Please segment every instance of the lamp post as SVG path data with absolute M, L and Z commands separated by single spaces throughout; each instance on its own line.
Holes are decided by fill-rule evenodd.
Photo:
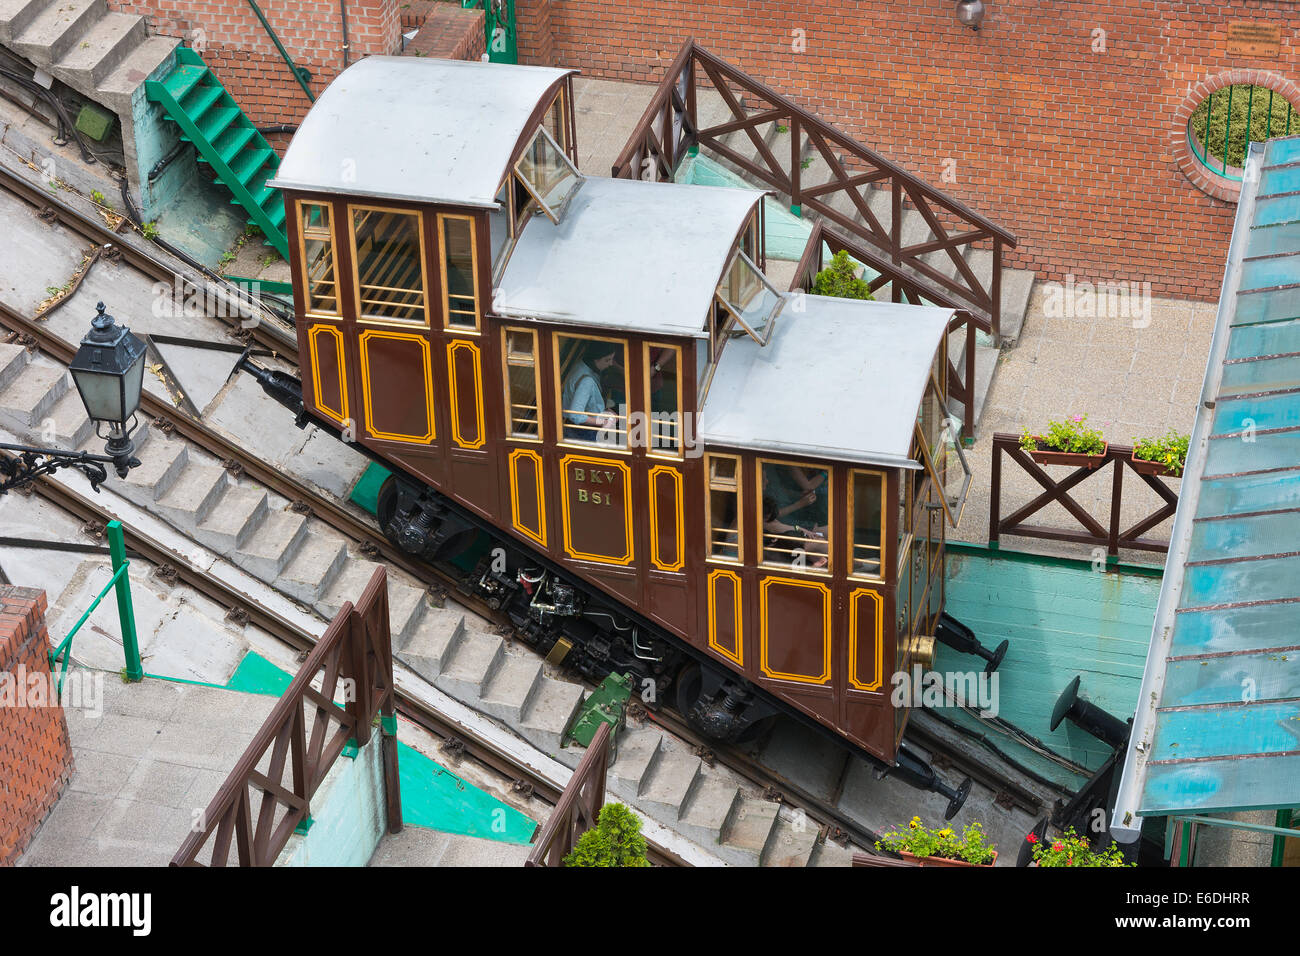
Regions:
M 978 31 L 986 13 L 986 9 L 983 0 L 958 0 L 956 14 L 959 22 L 975 31 Z
M 4 443 L 0 443 L 0 449 L 19 452 L 16 457 L 0 456 L 0 493 L 29 484 L 36 478 L 70 466 L 82 471 L 96 491 L 107 478 L 106 464 L 112 464 L 119 477 L 125 477 L 130 469 L 139 466 L 140 461 L 133 456 L 134 444 L 131 437 L 137 426 L 136 414 L 141 397 L 146 346 L 125 327 L 117 326 L 100 301 L 91 329 L 83 339 L 70 366 L 70 370 L 88 416 L 95 423 L 97 436 L 106 440 L 105 455 Z

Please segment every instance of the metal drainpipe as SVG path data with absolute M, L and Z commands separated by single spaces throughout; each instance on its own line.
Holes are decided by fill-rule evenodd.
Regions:
M 289 68 L 291 73 L 297 81 L 310 101 L 315 103 L 315 97 L 303 75 L 293 61 L 255 0 L 248 0 L 249 4 L 273 42 L 275 46 Z
M 340 0 L 340 8 L 342 25 L 343 41 L 342 53 L 345 70 L 350 64 L 349 45 L 348 18 L 346 0 Z

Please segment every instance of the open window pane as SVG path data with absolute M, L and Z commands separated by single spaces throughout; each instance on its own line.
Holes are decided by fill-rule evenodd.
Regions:
M 940 396 L 939 388 L 933 376 L 918 413 L 916 436 L 921 445 L 926 469 L 940 498 L 946 516 L 951 526 L 956 527 L 960 519 L 972 478 L 972 474 L 960 444 L 960 422 L 949 414 Z
M 331 206 L 299 201 L 300 225 L 303 246 L 302 269 L 307 311 L 312 314 L 337 316 L 341 314 L 340 310 Z
M 494 268 L 501 259 L 502 252 L 506 249 L 511 237 L 510 201 L 511 179 L 506 179 L 496 197 L 499 207 L 488 212 L 487 217 L 489 232 L 489 242 Z
M 852 536 L 852 567 L 851 572 L 854 576 L 881 577 L 884 557 L 883 502 L 885 484 L 883 475 L 875 472 L 853 471 L 851 475 L 850 498 L 850 516 Z
M 709 558 L 740 563 L 742 556 L 739 527 L 740 503 L 739 459 L 733 456 L 709 455 L 705 457 L 708 484 Z
M 783 298 L 744 252 L 738 250 L 734 255 L 717 288 L 718 297 L 736 320 L 755 340 L 764 346 L 769 341 L 774 327 L 773 323 L 784 302 Z
M 390 210 L 353 207 L 352 214 L 359 303 L 358 316 L 364 320 L 427 324 L 425 292 L 427 285 L 424 267 L 419 214 Z
M 444 287 L 444 305 L 447 327 L 477 329 L 479 322 L 477 287 L 475 271 L 476 265 L 474 223 L 469 217 L 439 215 L 443 253 Z
M 760 461 L 760 485 L 762 532 L 760 539 L 760 563 L 790 567 L 800 570 L 829 571 L 830 546 L 828 516 L 830 512 L 829 470 L 783 462 Z
M 536 333 L 528 329 L 507 329 L 503 331 L 507 400 L 507 428 L 511 438 L 540 439 L 541 433 L 538 399 L 538 374 L 536 362 Z
M 681 349 L 676 346 L 648 343 L 644 346 L 647 390 L 646 407 L 649 413 L 646 439 L 649 454 L 679 456 L 682 452 L 683 436 L 681 362 Z
M 581 176 L 544 127 L 539 129 L 533 140 L 516 163 L 516 171 L 532 196 L 538 201 L 549 218 L 558 223 L 569 200 L 581 181 Z
M 627 447 L 628 393 L 626 345 L 620 341 L 557 334 L 557 380 L 562 383 L 559 399 L 563 440 L 623 449 Z

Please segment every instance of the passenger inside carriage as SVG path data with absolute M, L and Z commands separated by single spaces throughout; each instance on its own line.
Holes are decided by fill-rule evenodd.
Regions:
M 613 391 L 602 384 L 602 377 L 607 370 L 615 369 L 621 377 L 625 366 L 622 360 L 623 345 L 607 341 L 588 341 L 570 340 L 561 394 L 565 440 L 606 444 L 612 435 L 614 444 L 623 445 L 623 434 L 619 423 L 623 418 L 616 413 L 617 403 Z
M 828 525 L 827 472 L 823 469 L 809 468 L 793 465 L 775 465 L 763 463 L 763 484 L 765 496 L 770 495 L 776 504 L 778 517 L 782 519 L 792 516 L 801 524 L 812 528 L 824 534 Z
M 789 563 L 793 565 L 805 564 L 815 568 L 826 568 L 828 560 L 826 534 L 785 522 L 781 519 L 780 510 L 774 498 L 765 495 L 763 499 L 763 563 Z

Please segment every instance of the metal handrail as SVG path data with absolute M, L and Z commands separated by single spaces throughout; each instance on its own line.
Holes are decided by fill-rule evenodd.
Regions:
M 294 77 L 310 101 L 315 103 L 315 97 L 307 82 L 311 74 L 304 68 L 297 67 L 263 12 L 255 0 L 248 0 L 250 6 L 258 18 Z
M 50 653 L 50 663 L 52 667 L 57 664 L 62 656 L 62 663 L 57 684 L 57 693 L 61 695 L 62 684 L 67 671 L 71 654 L 71 645 L 74 638 L 83 624 L 99 605 L 106 595 L 128 571 L 130 561 L 127 561 L 113 573 L 110 579 L 55 650 Z

